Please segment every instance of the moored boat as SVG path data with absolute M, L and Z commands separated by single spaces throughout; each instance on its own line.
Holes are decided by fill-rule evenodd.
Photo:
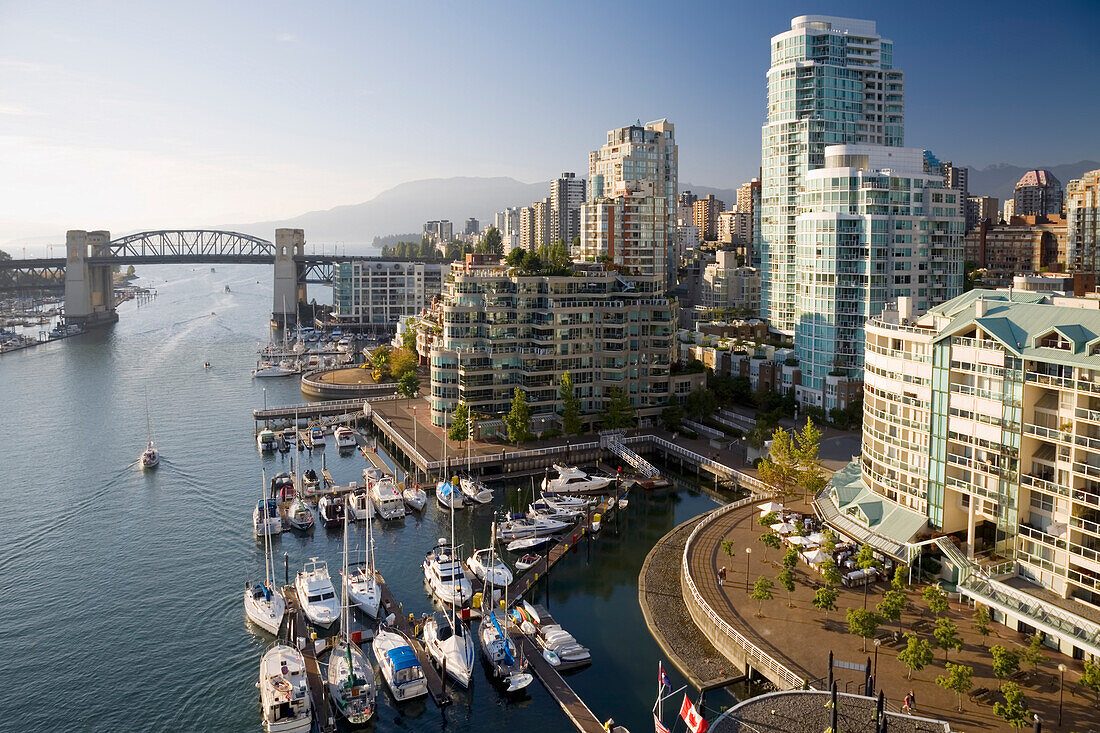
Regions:
M 314 517 L 311 507 L 302 499 L 298 496 L 290 505 L 287 512 L 289 522 L 292 528 L 301 531 L 308 531 L 314 527 Z
M 365 490 L 352 491 L 347 497 L 346 502 L 346 510 L 352 520 L 359 521 L 366 520 L 374 515 L 374 505 L 372 501 Z
M 474 575 L 485 583 L 498 587 L 505 587 L 511 584 L 513 580 L 513 575 L 510 569 L 496 557 L 491 548 L 485 548 L 474 552 L 467 561 L 467 566 Z
M 298 572 L 295 581 L 295 587 L 299 602 L 310 622 L 326 628 L 331 627 L 339 617 L 340 611 L 334 588 L 325 562 L 315 557 L 306 563 L 303 570 Z
M 422 668 L 409 639 L 397 629 L 384 625 L 379 628 L 372 642 L 373 651 L 382 675 L 395 699 L 400 702 L 423 696 L 428 693 L 427 681 Z
M 436 487 L 436 496 L 437 502 L 441 507 L 452 510 L 462 509 L 464 505 L 463 495 L 456 487 L 454 483 L 449 481 L 439 481 Z
M 420 487 L 419 483 L 415 483 L 410 486 L 403 486 L 401 492 L 404 503 L 411 509 L 418 512 L 423 511 L 427 503 L 427 493 Z
M 370 483 L 369 493 L 377 511 L 377 515 L 385 520 L 390 520 L 403 518 L 405 514 L 405 504 L 402 496 L 391 478 L 386 475 L 379 479 Z
M 348 427 L 340 426 L 335 429 L 333 434 L 336 444 L 339 449 L 354 448 L 357 444 L 355 431 Z
M 324 494 L 318 501 L 318 509 L 320 517 L 325 526 L 329 527 L 338 525 L 342 522 L 344 515 L 344 502 L 342 497 L 331 494 Z
M 500 538 L 505 541 L 540 537 L 544 537 L 567 530 L 571 525 L 563 521 L 536 516 L 519 516 L 503 521 L 499 527 Z
M 269 647 L 262 657 L 258 685 L 260 689 L 264 729 L 268 733 L 296 733 L 309 731 L 312 724 L 311 704 L 307 686 L 304 658 L 297 649 L 282 643 L 275 643 Z
M 592 476 L 576 467 L 568 467 L 558 464 L 554 464 L 554 468 L 558 475 L 552 479 L 548 476 L 542 481 L 542 489 L 545 494 L 583 494 L 604 489 L 611 483 L 612 479 L 608 477 Z
M 253 519 L 254 534 L 258 538 L 262 538 L 269 534 L 274 535 L 282 532 L 282 521 L 276 499 L 260 499 L 254 508 Z
M 440 543 L 427 553 L 422 564 L 425 580 L 432 596 L 444 604 L 463 606 L 472 598 L 472 587 L 454 549 L 441 538 Z
M 484 504 L 492 502 L 494 495 L 493 491 L 482 482 L 472 476 L 464 476 L 459 479 L 459 487 L 462 493 L 472 501 L 477 503 Z
M 424 622 L 423 635 L 425 645 L 433 661 L 441 669 L 445 668 L 446 674 L 463 687 L 469 687 L 475 658 L 475 642 L 467 624 L 454 617 L 453 609 L 450 614 L 441 612 L 432 613 Z

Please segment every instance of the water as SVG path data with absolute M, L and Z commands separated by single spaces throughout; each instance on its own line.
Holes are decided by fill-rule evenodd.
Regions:
M 271 270 L 257 267 L 184 268 L 142 267 L 137 284 L 156 288 L 160 296 L 149 305 L 123 304 L 119 323 L 108 329 L 0 357 L 0 400 L 10 437 L 0 456 L 6 527 L 0 546 L 0 680 L 4 680 L 0 717 L 6 730 L 260 730 L 257 663 L 270 638 L 251 633 L 245 621 L 241 598 L 245 579 L 263 575 L 263 550 L 251 533 L 251 511 L 259 495 L 262 467 L 268 476 L 287 467 L 284 455 L 262 457 L 255 448 L 250 410 L 268 403 L 301 402 L 296 380 L 251 380 L 257 342 L 266 340 Z M 583 544 L 551 573 L 549 606 L 557 619 L 593 652 L 594 664 L 567 677 L 595 713 L 639 731 L 649 730 L 659 649 L 646 630 L 637 601 L 637 573 L 652 543 L 676 524 L 715 505 L 706 495 L 682 492 L 632 496 L 629 508 L 588 551 Z M 525 700 L 505 701 L 477 663 L 472 692 L 457 692 L 457 702 L 442 713 L 428 700 L 397 709 L 384 691 L 372 729 L 380 731 L 489 730 L 566 731 L 572 726 L 537 680 Z M 449 531 L 449 518 L 431 501 L 424 517 L 376 528 L 378 565 L 408 613 L 430 611 L 419 565 L 426 550 Z M 341 534 L 318 527 L 308 538 L 288 533 L 273 540 L 281 582 L 283 552 L 289 555 L 291 574 L 313 555 L 326 559 L 334 572 L 340 565 Z M 481 508 L 456 514 L 457 541 L 484 546 L 492 509 Z M 358 452 L 342 457 L 329 445 L 326 464 L 340 484 L 359 478 L 365 462 Z M 162 456 L 158 470 L 144 473 L 134 464 L 146 441 L 146 399 Z M 498 491 L 499 500 L 518 505 L 525 484 Z M 319 466 L 320 456 L 303 455 L 303 468 Z M 670 669 L 676 687 L 684 682 Z

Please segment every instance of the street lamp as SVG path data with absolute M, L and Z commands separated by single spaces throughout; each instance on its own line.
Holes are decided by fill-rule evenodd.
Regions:
M 1062 724 L 1063 693 L 1064 675 L 1066 669 L 1066 665 L 1061 663 L 1058 666 L 1058 670 L 1060 674 L 1059 689 L 1059 700 L 1058 723 L 1059 729 Z
M 873 676 L 877 682 L 877 659 L 879 648 L 881 644 L 881 640 L 876 638 L 873 643 L 875 648 L 874 651 L 874 669 Z
M 745 548 L 746 558 L 746 593 L 750 593 L 750 568 L 751 552 L 751 548 L 747 547 Z

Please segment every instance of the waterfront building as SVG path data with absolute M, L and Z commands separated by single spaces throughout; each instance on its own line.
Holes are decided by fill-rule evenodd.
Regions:
M 941 554 L 944 570 L 962 595 L 991 609 L 995 619 L 1023 633 L 1044 632 L 1047 643 L 1077 658 L 1100 655 L 1100 429 L 1100 299 L 1058 297 L 1038 292 L 973 290 L 917 316 L 907 298 L 867 323 L 862 456 L 837 474 L 816 501 L 822 516 L 845 536 L 870 544 L 878 551 L 908 565 L 917 562 L 922 551 Z
M 450 265 L 435 261 L 386 260 L 371 258 L 357 258 L 335 264 L 332 320 L 346 329 L 353 331 L 378 333 L 391 331 L 395 324 L 416 315 L 440 294 Z
M 630 277 L 600 265 L 576 264 L 572 272 L 560 275 L 529 275 L 489 258 L 470 255 L 463 266 L 454 267 L 443 291 L 440 308 L 441 338 L 431 350 L 431 418 L 434 425 L 443 425 L 461 399 L 475 413 L 502 416 L 508 412 L 516 387 L 525 393 L 536 432 L 556 428 L 561 402 L 558 386 L 562 373 L 570 372 L 586 423 L 599 419 L 613 387 L 623 388 L 642 422 L 655 419 L 668 401 L 682 401 L 699 382 L 699 375 L 673 375 L 675 303 L 664 296 L 662 277 Z M 491 419 L 482 429 L 501 429 Z
M 728 311 L 733 310 L 755 312 L 759 302 L 760 288 L 760 276 L 758 271 L 750 267 L 738 266 L 736 252 L 723 250 L 716 253 L 716 262 L 706 265 L 703 272 L 698 300 L 698 307 L 705 310 Z
M 580 210 L 586 198 L 586 179 L 577 179 L 574 172 L 563 172 L 560 177 L 551 183 L 548 242 L 553 243 L 561 241 L 570 246 L 580 235 L 581 225 Z
M 801 317 L 797 309 L 799 282 L 796 260 L 796 224 L 800 194 L 807 172 L 825 165 L 825 146 L 846 143 L 863 143 L 891 146 L 903 145 L 904 117 L 904 73 L 893 68 L 893 43 L 879 35 L 873 21 L 804 14 L 791 20 L 791 29 L 771 38 L 771 64 L 768 74 L 767 120 L 762 130 L 762 175 L 760 228 L 753 246 L 762 271 L 762 309 L 773 330 L 793 335 Z
M 1061 183 L 1049 170 L 1031 170 L 1024 174 L 1015 186 L 1014 195 L 1014 203 L 1012 214 L 1016 216 L 1060 216 L 1063 212 L 1063 191 Z
M 1015 275 L 1028 275 L 1051 269 L 1056 269 L 1065 262 L 1066 221 L 1061 217 L 1012 216 L 1010 223 L 1002 224 L 985 221 L 966 234 L 964 241 L 966 261 L 985 271 L 981 281 L 987 286 L 999 287 L 1011 284 Z
M 702 240 L 712 242 L 718 240 L 718 215 L 725 210 L 725 203 L 717 199 L 713 194 L 709 194 L 703 198 L 694 201 L 692 222 L 699 232 Z
M 900 297 L 909 297 L 918 314 L 963 292 L 963 206 L 960 191 L 944 188 L 941 171 L 933 156 L 920 149 L 866 144 L 847 144 L 826 147 L 824 166 L 807 172 L 799 195 L 796 225 L 797 321 L 795 342 L 803 378 L 797 393 L 799 401 L 825 410 L 844 409 L 857 397 L 863 377 L 863 323 Z
M 966 207 L 966 228 L 968 232 L 974 229 L 984 220 L 996 224 L 1000 222 L 999 209 L 1000 202 L 998 198 L 986 196 L 972 196 L 967 198 Z
M 1066 261 L 1069 269 L 1079 271 L 1095 273 L 1100 271 L 1100 214 L 1100 169 L 1085 173 L 1081 178 L 1072 180 L 1067 184 L 1065 202 L 1067 229 Z

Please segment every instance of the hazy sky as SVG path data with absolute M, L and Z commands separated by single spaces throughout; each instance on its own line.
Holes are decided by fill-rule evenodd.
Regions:
M 753 175 L 759 164 L 769 37 L 786 29 L 793 15 L 823 13 L 873 19 L 895 44 L 895 65 L 906 72 L 906 144 L 931 148 L 942 158 L 977 166 L 998 162 L 1046 166 L 1100 156 L 1100 49 L 1100 2 L 708 2 L 315 2 L 126 2 L 0 2 L 0 242 L 33 235 L 63 236 L 65 228 L 127 228 L 244 222 L 289 217 L 304 211 L 363 201 L 399 182 L 428 177 L 508 175 L 524 181 L 547 180 L 564 169 L 586 174 L 588 152 L 602 143 L 606 129 L 665 116 L 676 124 L 682 182 L 731 187 Z

